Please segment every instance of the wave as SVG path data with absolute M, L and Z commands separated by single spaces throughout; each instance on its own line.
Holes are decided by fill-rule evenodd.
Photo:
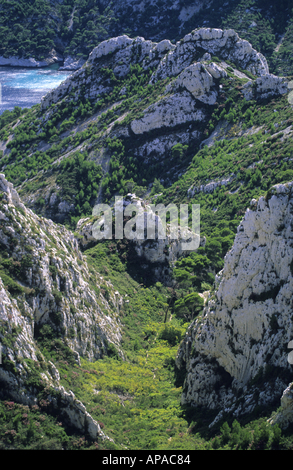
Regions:
M 12 110 L 15 106 L 26 107 L 30 107 L 40 102 L 42 97 L 51 90 L 56 87 L 70 75 L 70 72 L 46 69 L 31 69 L 16 67 L 8 67 L 2 66 L 0 69 L 0 82 L 2 90 L 2 99 L 0 102 L 0 114 L 4 112 L 7 109 Z

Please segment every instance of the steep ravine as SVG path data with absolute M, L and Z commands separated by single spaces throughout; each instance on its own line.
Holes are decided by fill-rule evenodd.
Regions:
M 6 181 L 4 175 L 0 175 L 0 249 L 1 253 L 0 284 L 0 337 L 2 357 L 0 372 L 1 396 L 10 397 L 19 402 L 30 405 L 37 404 L 40 397 L 46 397 L 53 409 L 57 410 L 70 425 L 94 438 L 98 436 L 106 438 L 98 424 L 87 412 L 85 406 L 76 399 L 73 393 L 64 389 L 59 382 L 60 378 L 57 369 L 41 352 L 40 342 L 44 336 L 48 335 L 52 342 L 57 341 L 56 346 L 63 348 L 72 361 L 79 362 L 81 356 L 94 361 L 106 354 L 110 343 L 123 356 L 120 346 L 121 335 L 117 304 L 122 302 L 122 297 L 115 291 L 110 282 L 104 281 L 102 276 L 90 271 L 85 259 L 79 250 L 77 242 L 72 233 L 48 220 L 38 217 L 23 205 L 12 185 Z

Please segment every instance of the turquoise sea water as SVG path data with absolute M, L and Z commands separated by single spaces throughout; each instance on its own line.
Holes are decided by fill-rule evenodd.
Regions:
M 59 66 L 57 64 L 49 67 L 37 69 L 33 69 L 20 67 L 16 67 L 0 66 L 0 81 L 2 98 L 0 102 L 0 115 L 6 110 L 13 110 L 14 106 L 19 106 L 22 108 L 28 108 L 40 102 L 42 97 L 48 92 L 59 85 L 64 80 L 69 76 L 72 72 L 58 70 Z

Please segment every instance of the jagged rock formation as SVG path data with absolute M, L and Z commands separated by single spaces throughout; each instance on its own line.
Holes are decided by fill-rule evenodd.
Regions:
M 86 61 L 85 59 L 80 59 L 69 56 L 64 60 L 64 64 L 60 68 L 59 70 L 66 70 L 73 71 L 77 70 L 83 66 Z
M 175 282 L 172 278 L 172 273 L 175 263 L 182 255 L 187 254 L 189 250 L 194 251 L 194 246 L 204 246 L 205 242 L 205 238 L 200 238 L 200 234 L 192 232 L 192 230 L 178 226 L 175 236 L 168 222 L 166 225 L 166 232 L 162 232 L 162 221 L 160 217 L 156 215 L 154 209 L 142 199 L 133 194 L 129 194 L 123 199 L 123 203 L 117 204 L 117 213 L 124 211 L 127 206 L 131 205 L 138 211 L 136 215 L 144 220 L 144 239 L 134 234 L 133 242 L 135 251 L 137 255 L 142 270 L 152 267 L 154 279 L 170 286 Z M 98 218 L 94 216 L 95 217 L 78 220 L 77 228 L 80 244 L 84 247 L 97 240 L 95 233 L 96 227 L 102 226 L 104 222 L 104 216 Z M 150 220 L 152 220 L 158 231 L 155 239 L 147 239 L 147 227 Z M 162 234 L 158 237 L 158 233 Z
M 208 194 L 213 192 L 217 187 L 222 186 L 226 186 L 234 179 L 235 175 L 231 174 L 228 178 L 224 178 L 223 180 L 219 181 L 212 181 L 205 185 L 202 185 L 198 187 L 194 186 L 192 186 L 188 189 L 187 194 L 188 198 L 192 198 L 197 192 L 203 192 Z
M 243 95 L 247 101 L 254 99 L 260 99 L 269 98 L 274 96 L 278 96 L 287 92 L 288 90 L 288 84 L 282 78 L 272 75 L 268 74 L 268 75 L 257 78 L 254 83 L 249 82 L 243 86 Z
M 197 108 L 196 103 L 187 91 L 180 93 L 176 93 L 169 97 L 163 99 L 146 109 L 142 118 L 136 119 L 131 123 L 131 130 L 136 135 L 146 134 L 151 131 L 163 128 L 171 128 L 181 124 L 204 121 L 206 118 L 206 113 L 202 110 Z
M 226 257 L 223 271 L 218 275 L 218 285 L 214 299 L 210 299 L 203 316 L 192 323 L 180 348 L 177 359 L 177 367 L 186 369 L 187 373 L 181 403 L 231 411 L 236 415 L 252 411 L 256 405 L 265 405 L 278 402 L 292 375 L 292 368 L 287 359 L 287 346 L 293 335 L 292 306 L 293 272 L 292 266 L 293 254 L 292 243 L 293 183 L 275 185 L 267 196 L 253 201 L 238 229 L 233 247 Z
M 45 67 L 59 62 L 63 62 L 63 58 L 53 49 L 45 60 L 37 60 L 32 57 L 28 58 L 24 58 L 13 56 L 6 58 L 0 55 L 0 66 L 4 66 L 25 67 L 36 68 Z M 68 70 L 65 67 L 64 70 Z M 70 67 L 69 70 L 73 70 Z
M 52 221 L 40 218 L 22 204 L 12 184 L 6 181 L 4 175 L 0 175 L 0 246 L 1 250 L 0 287 L 0 340 L 2 351 L 3 364 L 0 368 L 1 389 L 16 400 L 28 404 L 36 403 L 38 391 L 47 387 L 49 400 L 52 406 L 58 409 L 72 425 L 94 437 L 98 435 L 104 436 L 99 426 L 86 411 L 85 407 L 73 395 L 60 386 L 58 371 L 54 365 L 46 360 L 39 349 L 38 340 L 42 327 L 48 324 L 56 337 L 60 337 L 78 361 L 80 355 L 91 360 L 98 359 L 107 353 L 108 344 L 113 343 L 120 352 L 121 327 L 117 311 L 117 303 L 122 299 L 109 282 L 105 282 L 102 277 L 90 271 L 86 261 L 79 250 L 75 236 L 63 227 L 55 225 Z M 107 286 L 107 299 L 100 288 L 102 284 Z M 33 386 L 30 380 L 32 374 L 35 378 Z
M 233 62 L 242 69 L 246 69 L 258 76 L 262 76 L 269 73 L 267 62 L 264 56 L 254 50 L 249 42 L 241 39 L 234 30 L 207 29 L 203 28 L 186 35 L 175 47 L 169 40 L 164 40 L 157 44 L 139 37 L 134 40 L 125 35 L 110 39 L 99 44 L 91 53 L 88 60 L 82 69 L 78 70 L 54 90 L 46 95 L 42 101 L 42 110 L 46 109 L 50 105 L 58 101 L 75 89 L 75 96 L 77 100 L 81 85 L 87 85 L 86 98 L 95 98 L 109 91 L 109 87 L 105 86 L 105 81 L 99 70 L 109 62 L 116 64 L 113 68 L 114 74 L 118 77 L 126 76 L 130 69 L 130 64 L 140 63 L 144 69 L 156 68 L 149 82 L 154 83 L 161 79 L 178 76 L 178 80 L 175 86 L 182 86 L 192 93 L 198 100 L 201 96 L 203 101 L 214 105 L 216 89 L 212 89 L 212 97 L 208 101 L 204 97 L 215 84 L 213 79 L 225 74 L 223 68 L 212 63 L 206 68 L 200 64 L 194 64 L 207 52 Z
M 281 400 L 281 408 L 267 421 L 273 425 L 278 424 L 282 428 L 286 429 L 289 425 L 289 424 L 293 422 L 293 392 L 292 394 L 293 383 L 291 383 L 286 389 L 283 394 Z

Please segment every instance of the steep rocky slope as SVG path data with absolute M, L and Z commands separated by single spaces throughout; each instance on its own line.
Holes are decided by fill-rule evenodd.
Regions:
M 263 55 L 255 51 L 247 41 L 241 39 L 234 30 L 198 29 L 187 35 L 174 46 L 169 40 L 164 40 L 157 44 L 140 37 L 132 39 L 127 36 L 121 36 L 104 41 L 92 51 L 84 68 L 66 79 L 57 89 L 46 95 L 42 102 L 42 110 L 55 103 L 77 88 L 74 95 L 76 100 L 81 92 L 81 85 L 86 86 L 85 98 L 96 98 L 113 90 L 113 86 L 106 86 L 105 77 L 102 73 L 102 68 L 111 65 L 115 77 L 120 78 L 125 77 L 130 71 L 130 66 L 139 63 L 146 70 L 156 69 L 155 73 L 151 76 L 150 83 L 155 84 L 158 80 L 178 76 L 178 81 L 174 83 L 175 88 L 181 86 L 189 91 L 195 98 L 208 104 L 215 104 L 217 93 L 210 100 L 202 95 L 209 94 L 211 88 L 215 85 L 213 80 L 226 75 L 224 70 L 212 63 L 207 69 L 202 64 L 194 65 L 192 69 L 187 68 L 200 59 L 209 61 L 212 57 L 203 57 L 205 52 L 235 62 L 240 68 L 248 70 L 256 75 L 265 75 L 269 73 L 267 62 Z M 186 69 L 185 73 L 179 75 Z
M 201 318 L 191 324 L 179 351 L 177 359 L 178 368 L 186 368 L 187 373 L 182 398 L 182 403 L 234 412 L 235 416 L 252 411 L 257 405 L 263 406 L 277 403 L 292 377 L 292 367 L 288 362 L 287 346 L 293 335 L 292 312 L 292 293 L 293 283 L 292 260 L 292 218 L 293 204 L 292 191 L 293 183 L 275 185 L 267 196 L 253 201 L 238 229 L 233 247 L 226 256 L 224 268 L 217 278 L 218 285 L 214 298 L 211 298 Z
M 203 28 L 192 32 L 175 45 L 166 39 L 157 44 L 140 38 L 132 39 L 125 35 L 105 41 L 94 49 L 85 65 L 43 98 L 40 110 L 35 110 L 2 132 L 2 171 L 9 169 L 8 177 L 18 184 L 23 183 L 21 194 L 25 204 L 40 214 L 61 223 L 72 216 L 85 215 L 97 200 L 110 199 L 117 192 L 128 193 L 127 186 L 133 182 L 146 192 L 158 175 L 165 187 L 171 185 L 184 172 L 192 157 L 209 132 L 209 123 L 214 112 L 228 100 L 230 90 L 236 90 L 245 103 L 253 99 L 257 101 L 280 96 L 288 91 L 285 80 L 270 74 L 265 57 L 253 49 L 250 43 L 241 39 L 234 31 Z M 83 153 L 85 159 L 94 161 L 99 176 L 94 182 L 82 181 L 84 188 L 80 187 L 80 181 L 73 181 L 60 175 L 60 164 L 62 160 L 75 158 L 76 152 Z M 172 150 L 180 145 L 179 156 Z M 36 173 L 36 157 L 40 163 Z M 82 207 L 87 201 L 86 210 Z
M 88 433 L 94 438 L 98 435 L 105 438 L 99 426 L 86 411 L 85 407 L 59 384 L 59 374 L 53 363 L 44 356 L 39 347 L 44 338 L 48 339 L 51 348 L 71 361 L 80 362 L 80 356 L 93 360 L 106 355 L 111 342 L 120 351 L 121 329 L 117 306 L 122 299 L 118 292 L 113 289 L 110 282 L 104 282 L 103 277 L 94 272 L 90 272 L 86 262 L 79 250 L 74 236 L 62 226 L 56 226 L 51 220 L 41 219 L 23 205 L 12 185 L 5 180 L 4 175 L 0 175 L 1 206 L 0 217 L 1 266 L 0 270 L 0 335 L 2 362 L 0 369 L 1 393 L 23 403 L 32 405 L 42 399 L 47 399 L 52 407 L 64 416 L 71 426 Z
M 286 80 L 269 74 L 266 59 L 233 31 L 202 28 L 189 34 L 175 45 L 166 40 L 156 43 L 124 35 L 104 42 L 94 49 L 87 63 L 68 80 L 44 98 L 41 105 L 19 116 L 1 131 L 1 167 L 11 181 L 16 181 L 25 203 L 48 218 L 39 217 L 25 207 L 10 184 L 1 175 L 2 201 L 0 208 L 0 269 L 2 304 L 1 340 L 3 357 L 1 382 L 15 400 L 30 404 L 46 399 L 55 411 L 59 408 L 70 424 L 94 437 L 103 435 L 98 425 L 71 393 L 60 387 L 59 376 L 47 349 L 61 356 L 69 370 L 82 356 L 91 361 L 110 354 L 123 356 L 118 309 L 123 301 L 118 289 L 128 297 L 129 265 L 128 246 L 110 241 L 107 251 L 93 243 L 89 252 L 92 264 L 80 252 L 75 237 L 80 239 L 82 250 L 92 241 L 92 207 L 99 201 L 112 199 L 115 194 L 138 188 L 149 201 L 151 185 L 158 176 L 167 187 L 162 196 L 153 193 L 153 201 L 196 203 L 197 199 L 203 202 L 203 221 L 210 240 L 180 266 L 189 270 L 182 273 L 190 286 L 167 290 L 169 297 L 152 297 L 154 291 L 147 292 L 146 305 L 138 302 L 121 310 L 125 323 L 133 320 L 136 329 L 141 329 L 155 303 L 159 306 L 159 319 L 180 315 L 179 301 L 209 289 L 218 266 L 228 249 L 240 216 L 247 205 L 247 197 L 264 192 L 274 181 L 292 181 L 292 130 L 291 107 L 285 96 L 288 88 Z M 277 404 L 291 379 L 286 350 L 291 330 L 290 295 L 292 290 L 291 193 L 292 184 L 278 186 L 265 198 L 253 203 L 238 231 L 234 247 L 227 256 L 224 270 L 218 278 L 219 287 L 204 313 L 190 327 L 179 351 L 177 365 L 186 378 L 182 403 L 230 412 L 237 416 L 253 411 L 259 405 Z M 135 252 L 151 264 L 160 264 L 155 278 L 173 287 L 170 268 L 182 253 L 181 246 L 167 239 L 163 243 L 138 241 Z M 143 264 L 136 279 L 141 284 L 130 289 L 133 299 L 142 290 L 150 271 Z M 75 235 L 47 218 L 78 225 Z M 136 336 L 126 338 L 135 357 L 140 346 Z M 83 393 L 97 397 L 100 390 L 92 382 Z M 291 387 L 282 398 L 290 417 Z M 154 334 L 152 325 L 148 325 L 143 344 L 149 347 L 149 333 Z M 100 269 L 115 285 L 118 291 L 99 274 Z M 169 336 L 168 327 L 162 338 L 173 339 L 171 323 Z M 129 364 L 121 361 L 116 370 L 125 370 Z M 158 281 L 156 296 L 165 287 Z M 114 379 L 109 393 L 117 391 Z M 173 364 L 168 358 L 162 369 Z M 131 252 L 131 263 L 138 264 Z

